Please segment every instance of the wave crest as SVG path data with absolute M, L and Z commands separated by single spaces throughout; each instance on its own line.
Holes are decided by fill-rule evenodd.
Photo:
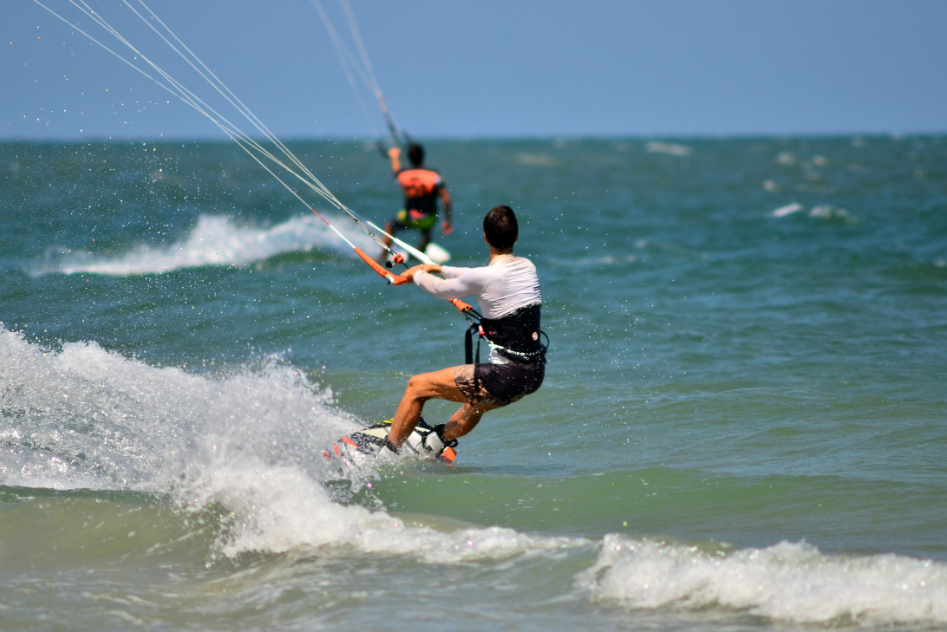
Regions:
M 631 609 L 667 608 L 693 610 L 716 606 L 733 609 L 776 620 L 810 624 L 854 623 L 873 626 L 922 622 L 947 623 L 947 565 L 929 560 L 921 560 L 890 554 L 867 556 L 832 556 L 823 554 L 809 544 L 784 542 L 762 549 L 751 548 L 732 552 L 702 550 L 695 546 L 623 539 L 616 535 L 607 535 L 597 563 L 579 577 L 578 584 L 597 598 L 616 601 Z
M 269 228 L 239 226 L 229 217 L 201 215 L 193 229 L 181 240 L 168 246 L 158 247 L 142 244 L 123 254 L 108 256 L 73 251 L 57 252 L 47 261 L 29 272 L 34 275 L 87 273 L 115 276 L 130 276 L 165 273 L 181 269 L 209 266 L 243 266 L 286 253 L 328 250 L 337 254 L 350 253 L 352 249 L 324 223 L 314 216 L 297 216 Z M 354 243 L 366 250 L 374 243 L 366 234 L 350 226 L 344 219 L 330 219 L 334 225 Z

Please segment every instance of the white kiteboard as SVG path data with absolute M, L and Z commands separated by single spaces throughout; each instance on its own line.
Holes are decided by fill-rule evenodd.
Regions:
M 450 261 L 451 257 L 450 253 L 444 248 L 436 243 L 430 242 L 424 252 L 433 262 L 439 265 L 443 265 Z M 407 262 L 411 255 L 405 250 L 400 248 L 396 250 Z
M 330 447 L 323 451 L 323 456 L 331 461 L 340 460 L 347 465 L 360 465 L 368 458 L 373 458 L 385 449 L 385 442 L 391 427 L 393 420 L 389 419 L 361 429 L 334 442 Z M 445 446 L 432 428 L 423 419 L 419 419 L 418 424 L 399 449 L 399 454 L 404 453 L 426 459 L 453 462 L 456 457 L 456 440 Z
M 430 242 L 424 252 L 437 264 L 444 264 L 451 260 L 451 256 L 449 252 L 438 244 L 433 242 Z

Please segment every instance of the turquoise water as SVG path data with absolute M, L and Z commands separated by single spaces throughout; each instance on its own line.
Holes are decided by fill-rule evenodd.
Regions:
M 0 628 L 49 630 L 443 629 L 610 630 L 711 630 L 843 628 L 947 629 L 947 197 L 947 137 L 714 139 L 561 139 L 429 142 L 429 162 L 443 172 L 456 202 L 456 232 L 439 240 L 462 266 L 486 262 L 479 222 L 488 208 L 508 202 L 521 217 L 520 253 L 537 263 L 545 301 L 544 326 L 552 341 L 546 383 L 538 393 L 485 419 L 460 445 L 455 466 L 402 461 L 379 464 L 349 486 L 335 482 L 318 453 L 353 427 L 391 416 L 410 374 L 462 362 L 464 321 L 448 306 L 413 287 L 388 287 L 311 214 L 235 147 L 222 142 L 0 143 Z M 398 209 L 399 194 L 375 148 L 353 142 L 297 141 L 291 148 L 345 203 L 379 223 Z M 375 249 L 356 227 L 319 206 L 362 248 Z M 431 403 L 424 414 L 432 424 L 447 419 L 453 405 Z

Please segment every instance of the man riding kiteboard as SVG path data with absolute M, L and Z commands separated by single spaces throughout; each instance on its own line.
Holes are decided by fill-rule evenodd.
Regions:
M 445 217 L 442 226 L 443 235 L 449 235 L 453 229 L 451 221 L 451 198 L 447 188 L 438 172 L 424 167 L 424 150 L 421 145 L 413 142 L 408 147 L 408 158 L 411 164 L 410 168 L 402 168 L 400 159 L 401 149 L 396 147 L 389 150 L 392 170 L 403 190 L 405 196 L 404 207 L 385 225 L 385 231 L 392 236 L 405 229 L 415 229 L 421 231 L 422 237 L 418 250 L 424 252 L 431 240 L 432 229 L 436 226 L 438 213 L 437 202 L 439 197 L 444 208 Z M 391 245 L 392 241 L 387 235 L 384 240 L 386 247 Z M 387 255 L 387 251 L 382 251 L 382 260 Z
M 479 364 L 479 342 L 476 362 L 469 357 L 466 364 L 413 376 L 398 407 L 385 443 L 388 448 L 396 453 L 418 423 L 425 402 L 431 399 L 441 399 L 463 403 L 462 407 L 444 424 L 435 427 L 425 440 L 424 449 L 436 456 L 446 447 L 456 445 L 456 439 L 472 431 L 485 412 L 508 405 L 537 390 L 544 380 L 546 346 L 540 343 L 540 312 L 542 303 L 535 266 L 527 259 L 513 255 L 513 247 L 518 237 L 518 224 L 513 210 L 507 206 L 497 206 L 488 212 L 483 222 L 484 239 L 489 247 L 490 262 L 487 267 L 463 268 L 428 264 L 411 267 L 402 276 L 436 297 L 450 299 L 476 295 L 482 314 L 478 332 L 491 348 L 488 363 Z

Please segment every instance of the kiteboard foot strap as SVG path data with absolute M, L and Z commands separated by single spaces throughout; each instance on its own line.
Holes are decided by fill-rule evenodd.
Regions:
M 449 447 L 450 448 L 456 447 L 458 443 L 456 439 L 447 441 L 444 436 L 444 432 L 447 424 L 439 424 L 433 428 L 434 432 L 445 448 Z
M 405 444 L 409 449 L 420 456 L 450 461 L 454 460 L 456 453 L 453 449 L 457 444 L 456 440 L 448 441 L 444 439 L 443 434 L 446 425 L 442 424 L 434 428 L 427 427 L 423 428 L 419 425 L 408 437 Z

